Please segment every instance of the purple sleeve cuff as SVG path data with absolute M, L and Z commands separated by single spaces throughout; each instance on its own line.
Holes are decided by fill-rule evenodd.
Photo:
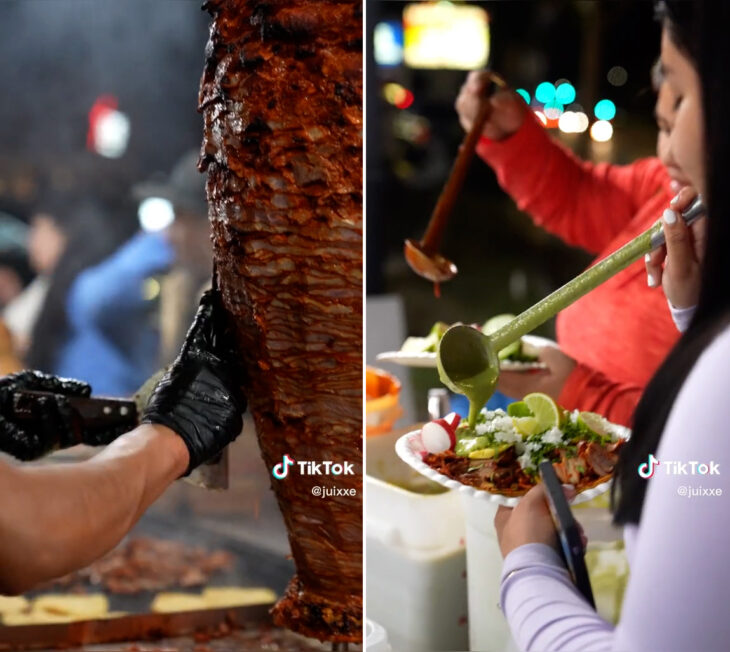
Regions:
M 673 320 L 677 328 L 680 332 L 685 332 L 688 328 L 694 314 L 696 310 L 697 306 L 692 306 L 688 308 L 676 308 L 668 301 L 670 312 Z

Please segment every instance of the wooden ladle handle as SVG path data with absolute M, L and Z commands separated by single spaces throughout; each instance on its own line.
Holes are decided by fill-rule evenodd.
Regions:
M 452 209 L 463 184 L 467 171 L 483 129 L 492 112 L 491 91 L 494 86 L 505 87 L 505 83 L 497 74 L 489 72 L 488 90 L 485 94 L 471 128 L 461 144 L 447 181 L 443 188 L 433 212 L 421 243 L 423 251 L 428 255 L 438 253 Z

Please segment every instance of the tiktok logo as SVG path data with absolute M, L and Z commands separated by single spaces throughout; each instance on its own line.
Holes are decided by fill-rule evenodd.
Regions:
M 287 454 L 285 454 L 281 463 L 276 465 L 275 466 L 272 471 L 272 475 L 277 479 L 281 480 L 287 477 L 290 466 L 294 465 L 295 461 Z
M 655 467 L 660 465 L 660 461 L 655 457 L 651 453 L 649 456 L 648 461 L 643 463 L 638 466 L 638 473 L 642 478 L 647 479 L 651 478 L 654 474 L 655 470 Z

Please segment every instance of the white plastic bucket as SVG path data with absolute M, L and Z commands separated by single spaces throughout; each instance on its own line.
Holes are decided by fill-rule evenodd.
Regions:
M 493 521 L 497 508 L 496 503 L 476 499 L 468 495 L 462 494 L 462 502 L 466 519 L 468 604 L 469 608 L 469 632 L 470 650 L 482 652 L 512 652 L 517 650 L 507 623 L 499 606 L 499 595 L 502 561 Z
M 365 478 L 367 498 L 365 518 L 366 522 L 367 614 L 386 629 L 391 647 L 398 652 L 425 652 L 447 650 L 466 650 L 468 645 L 465 529 L 461 503 L 457 492 L 429 493 L 411 491 L 407 487 L 425 487 L 428 482 L 399 459 L 395 453 L 394 442 L 401 433 L 390 433 L 367 439 L 368 473 Z

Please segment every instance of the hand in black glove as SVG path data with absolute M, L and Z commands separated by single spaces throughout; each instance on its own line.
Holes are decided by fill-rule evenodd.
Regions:
M 215 456 L 241 433 L 242 415 L 246 408 L 246 402 L 240 391 L 240 380 L 225 323 L 225 316 L 217 291 L 209 290 L 202 297 L 198 311 L 182 347 L 180 354 L 154 390 L 142 418 L 142 423 L 156 423 L 169 427 L 183 439 L 189 451 L 190 462 L 186 475 L 199 465 Z
M 59 448 L 64 448 L 84 442 L 82 436 L 73 422 L 73 412 L 68 404 L 67 397 L 89 397 L 92 388 L 86 383 L 76 380 L 61 378 L 31 370 L 27 370 L 0 378 L 0 450 L 24 461 L 35 459 Z M 17 420 L 14 416 L 14 393 L 22 390 L 50 392 L 52 396 L 38 398 L 37 403 L 38 409 L 31 419 Z

